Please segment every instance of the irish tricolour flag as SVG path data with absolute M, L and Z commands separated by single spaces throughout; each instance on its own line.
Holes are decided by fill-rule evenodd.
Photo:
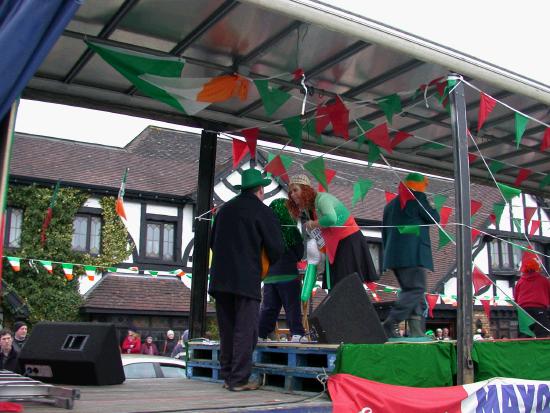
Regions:
M 212 78 L 188 78 L 183 76 L 185 60 L 174 56 L 161 56 L 148 54 L 96 42 L 86 41 L 88 46 L 130 82 L 140 91 L 150 97 L 166 104 L 189 115 L 194 115 L 211 104 L 211 102 L 197 100 L 205 84 L 209 82 Z
M 73 264 L 66 263 L 62 263 L 62 268 L 64 273 L 67 280 L 70 281 L 73 279 Z
M 7 258 L 9 263 L 14 271 L 16 272 L 20 271 L 20 258 L 16 257 L 10 257 L 8 256 Z

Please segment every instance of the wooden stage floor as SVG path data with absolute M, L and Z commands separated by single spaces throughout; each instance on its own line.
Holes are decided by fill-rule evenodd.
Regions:
M 84 413 L 164 413 L 217 411 L 230 412 L 244 411 L 249 412 L 275 411 L 280 412 L 320 412 L 327 413 L 332 411 L 332 405 L 326 393 L 319 397 L 312 393 L 290 394 L 270 389 L 242 392 L 231 392 L 222 388 L 221 384 L 199 380 L 179 379 L 167 379 L 141 380 L 128 380 L 121 385 L 107 386 L 61 386 L 80 389 L 80 400 L 75 400 L 73 411 L 38 403 L 23 402 L 24 412 L 29 413 L 61 413 L 65 412 Z

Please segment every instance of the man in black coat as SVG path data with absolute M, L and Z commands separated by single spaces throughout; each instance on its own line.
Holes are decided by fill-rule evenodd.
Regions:
M 18 359 L 19 354 L 13 346 L 13 336 L 10 330 L 6 329 L 2 329 L 0 332 L 0 370 L 8 370 L 17 373 L 21 374 L 22 373 L 20 365 Z
M 258 384 L 249 382 L 252 366 L 252 354 L 256 345 L 258 336 L 259 310 L 261 299 L 262 254 L 263 252 L 271 264 L 276 262 L 284 251 L 284 245 L 277 217 L 269 207 L 263 204 L 264 192 L 263 188 L 271 183 L 270 179 L 263 178 L 259 170 L 251 168 L 242 173 L 242 185 L 235 187 L 242 192 L 223 206 L 214 219 L 211 238 L 212 258 L 209 293 L 216 301 L 216 311 L 220 336 L 220 354 L 221 376 L 224 380 L 224 386 L 232 391 L 253 390 L 259 388 Z

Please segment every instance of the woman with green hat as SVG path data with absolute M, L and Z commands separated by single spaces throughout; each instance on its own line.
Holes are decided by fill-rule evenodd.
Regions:
M 278 217 L 281 225 L 281 230 L 286 250 L 278 261 L 270 265 L 264 284 L 259 326 L 259 339 L 266 339 L 273 331 L 282 306 L 284 307 L 288 326 L 292 337 L 292 341 L 298 341 L 305 334 L 301 319 L 301 303 L 300 299 L 301 285 L 297 264 L 302 258 L 304 251 L 303 241 L 294 221 L 286 208 L 286 199 L 280 198 L 271 202 L 270 207 Z

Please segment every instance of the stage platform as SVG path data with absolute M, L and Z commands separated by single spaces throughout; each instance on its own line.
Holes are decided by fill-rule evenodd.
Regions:
M 225 389 L 218 383 L 185 379 L 159 379 L 147 380 L 128 380 L 121 385 L 107 386 L 71 386 L 80 392 L 80 400 L 75 400 L 73 410 L 69 410 L 27 402 L 23 403 L 25 413 L 61 413 L 65 412 L 80 413 L 181 413 L 210 412 L 250 412 L 305 413 L 328 413 L 332 411 L 332 404 L 326 395 L 319 396 L 313 393 L 308 396 L 284 393 L 275 391 L 262 390 L 243 392 L 231 392 Z

